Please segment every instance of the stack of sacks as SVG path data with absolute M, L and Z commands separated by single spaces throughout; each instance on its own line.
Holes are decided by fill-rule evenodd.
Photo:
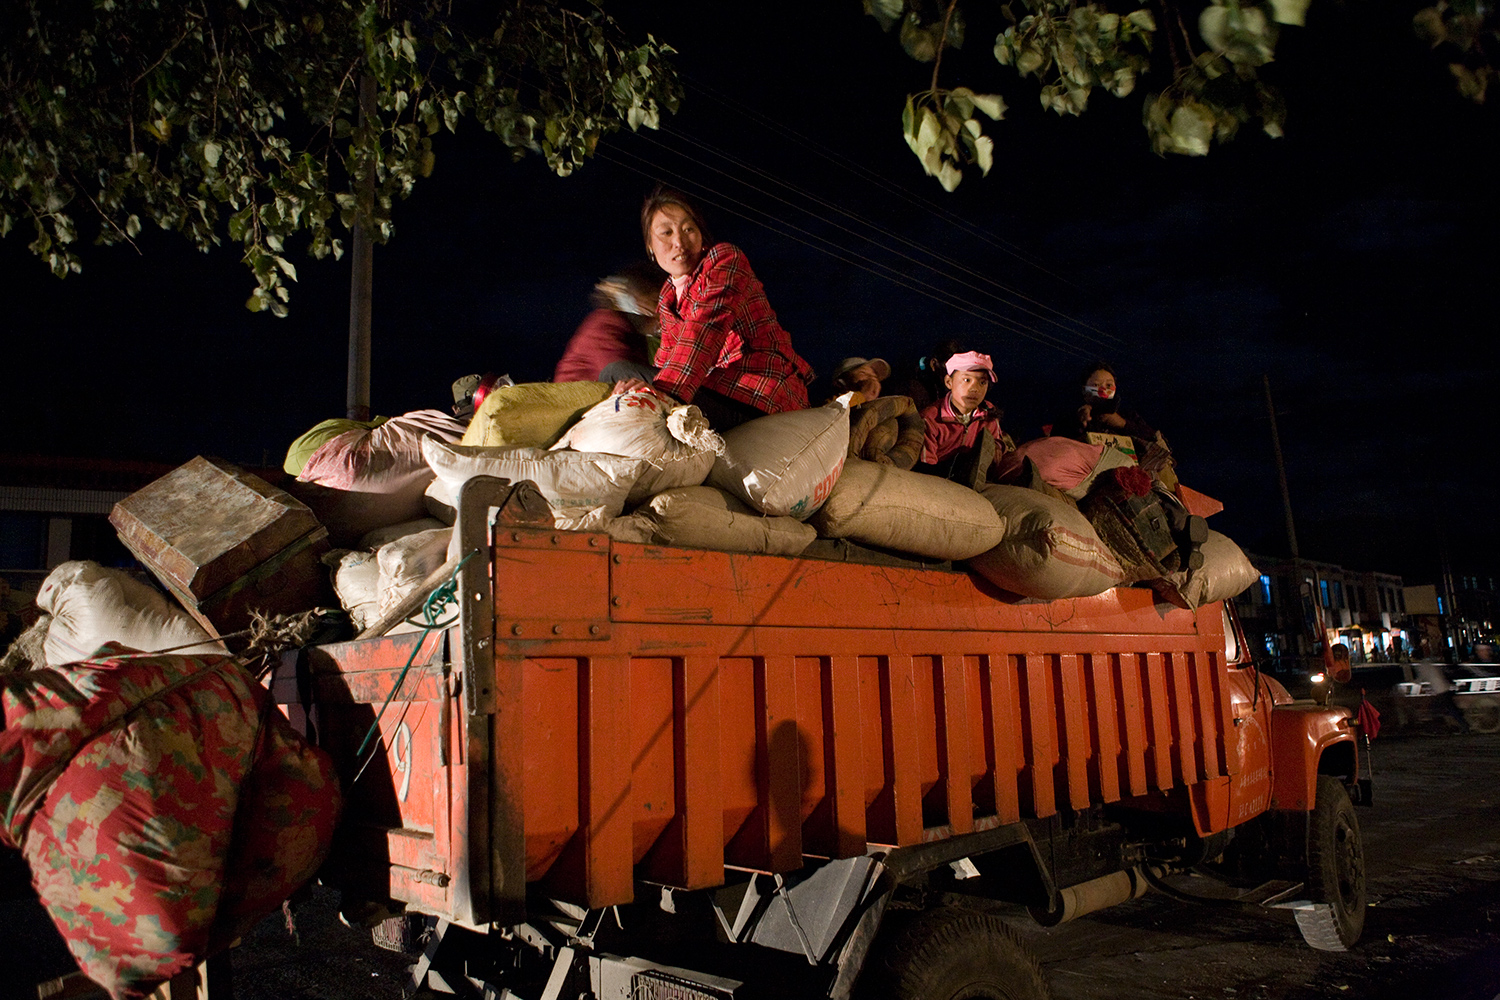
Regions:
M 551 447 L 553 451 L 568 449 L 579 452 L 608 454 L 642 459 L 648 464 L 626 498 L 627 505 L 634 505 L 667 490 L 702 485 L 718 456 L 726 450 L 723 439 L 713 431 L 697 406 L 681 404 L 652 390 L 616 394 L 591 408 Z
M 821 538 L 846 538 L 861 544 L 938 560 L 966 560 L 995 548 L 1006 534 L 1006 524 L 986 498 L 962 485 L 940 478 L 850 457 L 825 503 L 809 520 Z
M 754 419 L 728 431 L 724 436 L 724 452 L 715 461 L 708 483 L 734 496 L 761 513 L 807 520 L 825 501 L 840 476 L 849 444 L 849 405 L 856 394 L 848 393 L 822 407 L 780 413 Z
M 158 591 L 119 570 L 107 568 L 90 561 L 74 561 L 62 563 L 48 575 L 37 596 L 37 605 L 51 617 L 42 645 L 47 666 L 57 666 L 90 658 L 98 649 L 111 641 L 140 652 L 172 651 L 193 654 L 226 653 L 225 646 L 208 635 L 194 619 Z
M 331 568 L 335 591 L 357 632 L 362 632 L 399 604 L 448 559 L 453 530 L 436 519 L 424 518 L 374 531 L 362 538 L 358 550 L 335 550 L 324 557 L 324 563 Z M 394 634 L 416 630 L 417 626 L 402 622 L 385 633 Z
M 348 546 L 370 530 L 421 517 L 425 514 L 424 492 L 434 477 L 421 451 L 421 442 L 428 437 L 448 443 L 458 442 L 466 431 L 463 424 L 449 415 L 435 410 L 419 410 L 376 423 L 372 428 L 361 425 L 333 436 L 314 451 L 287 490 L 314 510 L 335 545 Z M 317 433 L 316 427 L 303 438 Z M 289 450 L 288 465 L 294 464 Z
M 567 450 L 551 451 L 539 448 L 504 448 L 452 446 L 428 439 L 422 449 L 436 477 L 428 491 L 428 509 L 438 518 L 453 523 L 456 500 L 463 483 L 477 475 L 493 476 L 517 483 L 530 480 L 550 505 L 558 529 L 600 531 L 623 510 L 627 496 L 649 464 L 643 459 Z
M 608 526 L 611 536 L 618 541 L 776 555 L 799 555 L 817 536 L 813 527 L 804 523 L 822 504 L 837 481 L 849 446 L 849 395 L 824 407 L 774 414 L 748 421 L 719 438 L 698 420 L 696 407 L 673 410 L 668 422 L 689 418 L 687 434 L 674 429 L 669 442 L 690 457 L 677 465 L 690 466 L 693 474 L 684 478 L 701 482 L 697 462 L 711 462 L 710 485 L 662 488 L 674 467 L 661 462 L 658 453 L 605 437 L 609 427 L 591 412 L 565 436 L 561 443 L 598 448 L 623 449 L 657 459 L 630 496 L 646 501 Z M 629 418 L 640 427 L 650 429 L 654 419 L 645 413 Z M 645 439 L 661 441 L 660 430 L 653 430 Z M 597 415 L 608 420 L 625 419 L 605 412 Z M 597 409 L 604 411 L 614 403 L 613 399 Z
M 608 398 L 612 387 L 608 382 L 570 382 L 566 383 L 534 383 L 497 387 L 488 393 L 473 416 L 459 443 L 467 447 L 512 448 L 523 447 L 548 448 L 588 410 Z

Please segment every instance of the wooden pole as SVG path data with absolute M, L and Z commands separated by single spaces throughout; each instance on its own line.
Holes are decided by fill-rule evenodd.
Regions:
M 1279 482 L 1284 511 L 1285 525 L 1290 553 L 1294 560 L 1300 558 L 1298 543 L 1293 518 L 1287 477 L 1268 375 L 1263 375 L 1264 391 Z M 1313 600 L 1317 600 L 1316 593 Z
M 373 285 L 373 246 L 371 219 L 374 203 L 376 165 L 368 154 L 363 165 L 364 175 L 359 182 L 358 206 L 353 236 L 346 402 L 346 417 L 355 420 L 368 420 L 370 416 L 371 324 Z M 359 99 L 360 111 L 359 120 L 361 129 L 372 128 L 376 115 L 376 85 L 373 76 L 367 73 L 361 77 Z

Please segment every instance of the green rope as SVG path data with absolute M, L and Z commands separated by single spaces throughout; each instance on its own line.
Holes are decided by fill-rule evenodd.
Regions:
M 377 713 L 376 717 L 356 752 L 356 759 L 363 754 L 379 730 L 379 724 L 384 712 L 400 691 L 405 679 L 430 632 L 447 627 L 457 622 L 461 617 L 457 595 L 458 572 L 476 553 L 471 551 L 455 567 L 447 581 L 435 588 L 423 604 L 421 615 L 424 621 L 418 621 L 413 618 L 406 619 L 409 623 L 421 627 L 423 631 L 415 644 L 407 661 Z M 440 619 L 452 606 L 452 617 Z

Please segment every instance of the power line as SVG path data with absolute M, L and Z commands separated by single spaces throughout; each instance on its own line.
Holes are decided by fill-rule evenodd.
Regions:
M 958 214 L 925 198 L 915 195 L 872 170 L 805 135 L 735 100 L 694 78 L 685 76 L 692 84 L 693 90 L 785 137 L 792 139 L 822 158 L 864 179 L 868 182 L 914 206 L 921 208 L 959 227 L 1026 264 L 1071 287 L 1078 288 L 1077 284 L 1048 268 L 1014 244 L 997 237 Z
M 1009 307 L 1107 348 L 1119 343 L 1119 338 L 1099 331 L 1103 337 L 1095 337 L 1076 328 L 1096 329 L 1070 315 L 1000 283 L 956 260 L 888 230 L 862 217 L 734 156 L 675 130 L 667 129 L 667 133 L 723 159 L 870 229 L 888 240 L 894 240 L 995 288 L 1063 318 L 1063 322 L 1008 300 L 1003 296 L 980 288 L 976 289 Z M 739 178 L 728 172 L 687 154 L 649 135 L 642 135 L 644 139 L 689 161 L 737 182 L 758 193 L 771 198 L 943 277 L 952 277 L 949 272 L 890 245 L 856 231 L 814 211 Z
M 676 183 L 706 203 L 754 223 L 779 235 L 814 249 L 998 327 L 1070 354 L 1087 357 L 1088 353 L 1052 335 L 1019 323 L 993 311 L 959 302 L 931 283 L 909 278 L 890 266 L 853 251 L 845 251 L 838 244 L 789 223 L 783 228 L 750 215 L 746 211 L 774 218 L 770 214 L 676 172 L 667 170 L 639 155 L 623 151 L 619 152 L 652 168 L 646 169 L 627 162 L 602 147 L 595 155 L 656 181 L 664 174 L 673 178 Z

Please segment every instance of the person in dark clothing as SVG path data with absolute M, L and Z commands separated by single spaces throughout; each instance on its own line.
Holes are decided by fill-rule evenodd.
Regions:
M 594 308 L 575 331 L 555 369 L 553 382 L 598 381 L 602 369 L 613 362 L 623 361 L 644 364 L 652 357 L 658 344 L 657 300 L 664 275 L 653 262 L 643 261 L 624 268 L 598 282 L 591 298 Z
M 1119 392 L 1114 370 L 1110 364 L 1101 361 L 1090 364 L 1081 374 L 1077 404 L 1054 423 L 1051 433 L 1089 442 L 1089 432 L 1125 435 L 1146 442 L 1155 441 L 1157 433 L 1137 412 L 1122 409 L 1119 404 Z

